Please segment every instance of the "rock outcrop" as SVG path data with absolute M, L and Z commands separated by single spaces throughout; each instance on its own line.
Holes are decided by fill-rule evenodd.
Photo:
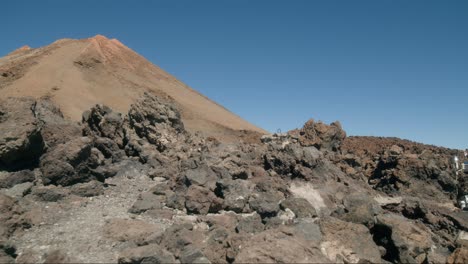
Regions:
M 37 119 L 34 114 L 34 109 L 36 106 L 36 101 L 31 98 L 7 98 L 9 99 L 0 101 L 0 166 L 9 169 L 15 169 L 33 166 L 38 160 L 44 150 L 44 144 Z
M 1 105 L 0 126 L 5 133 L 0 136 L 0 212 L 0 236 L 0 260 L 23 262 L 67 261 L 82 262 L 155 263 L 249 263 L 253 262 L 324 263 L 424 263 L 457 262 L 464 260 L 466 255 L 463 231 L 468 231 L 467 214 L 453 206 L 458 194 L 448 157 L 456 152 L 444 149 L 390 144 L 363 150 L 353 137 L 348 138 L 338 122 L 328 125 L 310 120 L 301 130 L 261 137 L 262 143 L 226 143 L 186 131 L 176 104 L 169 99 L 147 93 L 132 106 L 127 114 L 118 113 L 103 105 L 97 105 L 84 113 L 81 125 L 69 122 L 48 100 L 12 99 Z M 19 133 L 14 133 L 16 122 L 20 122 Z
M 327 125 L 322 122 L 316 122 L 312 119 L 311 119 L 305 123 L 302 129 L 299 129 L 288 132 L 298 137 L 299 141 L 302 146 L 313 146 L 319 149 L 330 150 L 334 151 L 339 150 L 343 141 L 346 137 L 346 132 L 342 128 L 340 122 L 335 122 Z

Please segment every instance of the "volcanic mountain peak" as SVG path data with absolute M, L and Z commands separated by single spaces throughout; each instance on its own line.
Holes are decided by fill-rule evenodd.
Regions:
M 242 119 L 181 82 L 134 51 L 126 46 L 116 39 L 110 39 L 102 35 L 97 35 L 93 37 L 78 40 L 74 39 L 60 39 L 50 45 L 25 52 L 18 52 L 13 56 L 9 55 L 0 59 L 0 98 L 11 96 L 32 96 L 36 98 L 49 97 L 62 111 L 66 117 L 76 121 L 81 120 L 82 113 L 96 104 L 104 104 L 120 112 L 127 112 L 131 104 L 145 92 L 149 92 L 161 96 L 171 98 L 181 110 L 183 121 L 191 132 L 199 131 L 206 135 L 214 136 L 221 139 L 237 140 L 242 131 L 248 131 L 261 134 L 267 132 Z
M 100 34 L 98 34 L 93 37 L 88 38 L 91 40 L 103 41 L 107 41 L 110 39 L 105 36 Z
M 134 53 L 133 51 L 116 39 L 109 39 L 102 35 L 97 35 L 86 40 L 91 44 L 85 49 L 93 49 L 101 55 L 103 59 L 108 60 L 115 56 L 119 57 L 123 57 L 123 53 L 128 52 Z

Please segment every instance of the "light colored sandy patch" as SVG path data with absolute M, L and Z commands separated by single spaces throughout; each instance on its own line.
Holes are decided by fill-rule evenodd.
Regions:
M 459 231 L 461 232 L 459 233 L 456 240 L 457 244 L 461 245 L 462 246 L 468 246 L 468 232 L 463 231 Z
M 302 182 L 300 183 L 293 183 L 289 188 L 292 194 L 296 197 L 298 197 L 306 199 L 318 212 L 323 209 L 327 207 L 319 191 L 315 189 L 314 189 L 313 185 L 309 183 Z
M 346 260 L 346 263 L 358 263 L 360 259 L 359 258 L 354 251 L 350 249 L 345 247 L 338 241 L 326 241 L 320 244 L 320 246 L 321 252 L 328 258 L 332 261 L 336 263 L 343 263 L 343 259 Z
M 374 199 L 379 205 L 383 206 L 391 204 L 400 204 L 402 201 L 402 197 L 398 197 L 382 196 L 379 195 L 379 196 L 374 197 Z

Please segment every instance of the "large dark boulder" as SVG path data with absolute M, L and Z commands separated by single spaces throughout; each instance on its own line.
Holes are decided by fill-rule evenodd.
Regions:
M 209 212 L 218 212 L 222 207 L 222 199 L 218 198 L 211 190 L 195 185 L 191 185 L 188 189 L 185 195 L 185 207 L 189 213 L 202 214 L 206 214 Z
M 41 158 L 40 167 L 44 184 L 70 185 L 81 182 L 85 182 L 97 178 L 92 172 L 92 168 L 95 168 L 97 164 L 93 161 L 92 148 L 92 140 L 86 137 L 81 137 L 60 145 L 48 152 Z
M 282 199 L 284 199 L 284 195 L 280 192 L 255 192 L 250 196 L 249 201 L 249 205 L 252 210 L 256 212 L 263 217 L 271 217 L 276 215 L 280 209 L 279 205 Z
M 183 174 L 183 176 L 187 185 L 196 185 L 211 189 L 213 190 L 215 186 L 216 182 L 217 176 L 215 173 L 209 166 L 205 165 L 201 165 L 197 167 L 198 168 L 186 170 Z
M 348 222 L 342 221 L 332 217 L 328 217 L 320 221 L 320 225 L 323 235 L 323 239 L 321 244 L 323 251 L 333 262 L 356 263 L 382 263 L 381 255 L 379 249 L 369 231 L 365 226 Z
M 324 256 L 321 250 L 318 242 L 310 240 L 306 240 L 302 237 L 292 235 L 293 231 L 292 230 L 283 228 L 284 229 L 273 229 L 262 232 L 250 238 L 248 242 L 242 245 L 239 252 L 235 258 L 235 263 L 329 263 L 332 261 L 325 256 Z
M 346 221 L 365 225 L 371 227 L 374 225 L 375 217 L 378 214 L 382 211 L 378 203 L 371 197 L 363 193 L 354 193 L 344 197 L 343 204 L 345 209 L 345 213 L 339 216 L 340 219 Z
M 128 122 L 129 126 L 140 138 L 144 138 L 151 144 L 156 145 L 158 150 L 163 151 L 172 143 L 176 141 L 181 133 L 185 133 L 185 131 L 181 116 L 175 105 L 159 97 L 153 95 L 149 93 L 145 93 L 141 99 L 132 105 L 128 113 Z
M 42 136 L 44 143 L 45 147 L 48 149 L 54 148 L 56 146 L 67 142 L 75 138 L 80 137 L 82 133 L 81 128 L 78 124 L 64 118 L 63 114 L 59 108 L 52 102 L 48 98 L 42 99 L 42 98 L 37 100 L 34 109 L 34 115 L 40 128 L 40 132 Z
M 147 263 L 161 264 L 168 263 L 176 263 L 174 256 L 169 252 L 163 248 L 155 244 L 151 244 L 147 245 L 133 248 L 127 248 L 121 252 L 118 259 L 118 263 L 126 264 Z
M 18 204 L 17 200 L 9 196 L 0 193 L 0 238 L 7 238 L 13 234 L 13 233 L 19 229 L 31 227 L 31 223 L 27 219 L 23 217 L 24 209 Z
M 305 123 L 302 129 L 294 130 L 288 133 L 295 135 L 299 140 L 299 141 L 302 146 L 314 146 L 321 150 L 329 150 L 336 151 L 340 150 L 343 141 L 346 137 L 346 132 L 342 129 L 341 125 L 338 121 L 327 125 L 321 122 L 316 122 L 312 119 L 311 119 Z
M 96 105 L 96 106 L 87 111 L 84 112 L 82 116 L 82 123 L 84 124 L 83 133 L 84 135 L 97 138 L 101 137 L 110 139 L 121 148 L 124 146 L 124 136 L 123 123 L 124 119 L 122 118 L 121 114 L 114 111 L 108 107 L 103 105 Z
M 29 166 L 33 166 L 38 160 L 44 149 L 44 144 L 42 136 L 40 132 L 40 128 L 33 112 L 37 102 L 33 98 L 25 97 L 23 98 L 8 98 L 0 101 L 0 168 L 5 167 L 11 169 L 16 169 Z
M 318 216 L 318 215 L 315 209 L 307 200 L 303 198 L 290 197 L 283 201 L 282 201 L 280 205 L 282 210 L 289 209 L 294 213 L 296 217 L 301 218 L 310 218 Z
M 14 186 L 15 185 L 27 182 L 33 182 L 35 179 L 35 174 L 33 171 L 29 170 L 20 170 L 22 171 L 10 172 L 0 172 L 0 188 L 10 188 Z
M 401 216 L 393 214 L 378 215 L 376 219 L 376 225 L 371 229 L 374 239 L 378 245 L 382 246 L 386 249 L 386 253 L 383 257 L 383 259 L 393 262 L 410 263 L 423 263 L 429 253 L 434 242 L 432 240 L 430 231 L 421 224 L 414 223 Z
M 234 180 L 227 179 L 225 180 L 221 180 L 217 182 L 217 186 L 216 191 L 217 195 L 224 198 L 223 206 L 224 210 L 231 211 L 238 213 L 247 213 L 251 211 L 248 206 L 249 199 L 254 190 L 255 184 L 250 181 L 242 180 L 238 179 Z

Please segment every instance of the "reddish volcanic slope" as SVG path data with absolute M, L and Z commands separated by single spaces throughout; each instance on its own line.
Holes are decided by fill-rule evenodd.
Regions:
M 157 66 L 151 63 L 144 58 L 115 39 L 109 39 L 101 35 L 90 38 L 78 40 L 70 39 L 59 40 L 45 47 L 33 49 L 27 46 L 21 48 L 0 59 L 0 98 L 11 96 L 17 96 L 50 97 L 61 109 L 66 117 L 77 121 L 81 120 L 81 113 L 96 104 L 104 104 L 121 112 L 127 112 L 131 104 L 146 91 L 172 99 L 181 109 L 183 121 L 190 132 L 199 131 L 206 135 L 228 140 L 234 140 L 240 135 L 249 134 L 266 133 L 264 130 L 253 125 L 184 84 Z

